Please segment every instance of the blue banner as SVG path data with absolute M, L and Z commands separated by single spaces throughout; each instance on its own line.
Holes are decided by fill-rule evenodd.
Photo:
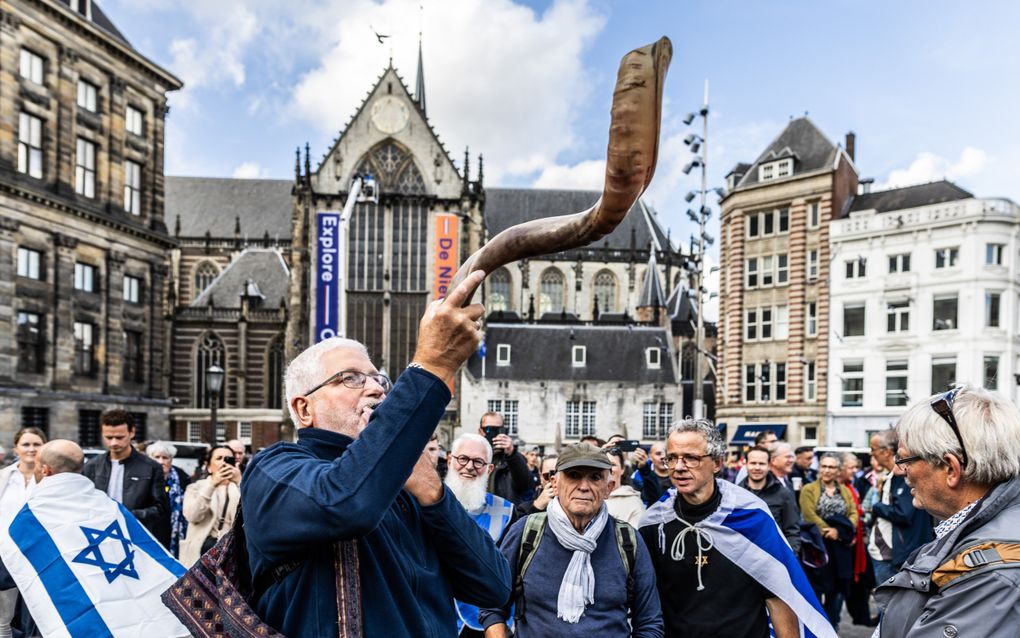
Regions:
M 316 311 L 314 335 L 313 340 L 317 342 L 339 335 L 341 331 L 340 319 L 341 251 L 341 213 L 319 212 L 317 216 L 316 257 L 315 279 Z

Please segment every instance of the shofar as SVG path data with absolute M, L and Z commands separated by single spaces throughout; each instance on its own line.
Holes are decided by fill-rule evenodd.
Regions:
M 660 131 L 663 84 L 672 54 L 672 45 L 668 38 L 664 37 L 655 43 L 630 52 L 621 61 L 613 98 L 605 183 L 602 194 L 593 207 L 580 213 L 537 219 L 508 228 L 489 241 L 463 264 L 453 279 L 451 290 L 472 271 L 480 269 L 489 274 L 504 265 L 521 259 L 554 253 L 587 245 L 609 234 L 617 227 L 652 180 L 656 163 Z

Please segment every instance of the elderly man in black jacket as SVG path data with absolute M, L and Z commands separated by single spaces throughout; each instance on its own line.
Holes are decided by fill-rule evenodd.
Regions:
M 769 470 L 770 454 L 769 450 L 763 447 L 754 447 L 746 454 L 747 477 L 738 485 L 750 491 L 765 502 L 795 554 L 799 552 L 801 543 L 800 536 L 800 517 L 798 508 L 792 491 L 784 487 Z
M 134 449 L 131 442 L 136 433 L 131 414 L 125 410 L 113 409 L 105 412 L 100 416 L 101 434 L 108 453 L 94 458 L 85 465 L 83 474 L 93 481 L 96 488 L 107 493 L 112 499 L 122 504 L 167 548 L 170 543 L 170 514 L 169 503 L 165 488 L 163 470 L 160 464 Z

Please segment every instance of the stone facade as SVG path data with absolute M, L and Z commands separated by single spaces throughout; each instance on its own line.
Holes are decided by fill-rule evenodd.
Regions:
M 18 427 L 37 424 L 53 435 L 78 440 L 85 446 L 98 445 L 98 411 L 121 406 L 137 414 L 139 428 L 149 436 L 166 437 L 168 405 L 164 359 L 166 251 L 174 245 L 164 222 L 163 155 L 167 92 L 181 88 L 179 80 L 135 51 L 94 3 L 83 16 L 58 1 L 16 0 L 4 3 L 0 20 L 0 282 L 0 436 L 5 444 Z

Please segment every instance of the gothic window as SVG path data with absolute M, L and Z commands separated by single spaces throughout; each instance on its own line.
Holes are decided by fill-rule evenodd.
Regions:
M 487 307 L 490 312 L 505 311 L 511 310 L 511 282 L 509 272 L 504 268 L 500 268 L 491 275 L 488 280 L 488 292 Z
M 426 190 L 424 179 L 412 156 L 401 146 L 389 138 L 382 142 L 367 153 L 360 161 L 356 172 L 373 174 L 377 179 L 381 191 L 385 193 L 416 194 L 424 194 Z
M 198 265 L 195 270 L 195 296 L 196 298 L 202 294 L 219 274 L 217 267 L 211 262 L 205 261 Z
M 279 335 L 271 341 L 268 350 L 266 383 L 265 392 L 267 407 L 278 409 L 282 408 L 284 363 L 283 335 Z
M 617 302 L 617 284 L 616 277 L 610 270 L 602 270 L 596 274 L 594 281 L 594 297 L 598 304 L 599 313 L 609 313 L 616 312 Z
M 217 365 L 225 369 L 225 350 L 222 340 L 213 333 L 205 333 L 200 340 L 197 351 L 194 374 L 193 378 L 196 386 L 196 405 L 202 408 L 211 408 L 211 394 L 207 391 L 205 383 L 207 369 L 213 365 Z M 218 403 L 220 407 L 225 407 L 226 381 L 225 376 Z
M 549 268 L 541 274 L 540 283 L 539 316 L 549 313 L 561 313 L 564 309 L 564 278 L 562 273 L 556 268 Z

